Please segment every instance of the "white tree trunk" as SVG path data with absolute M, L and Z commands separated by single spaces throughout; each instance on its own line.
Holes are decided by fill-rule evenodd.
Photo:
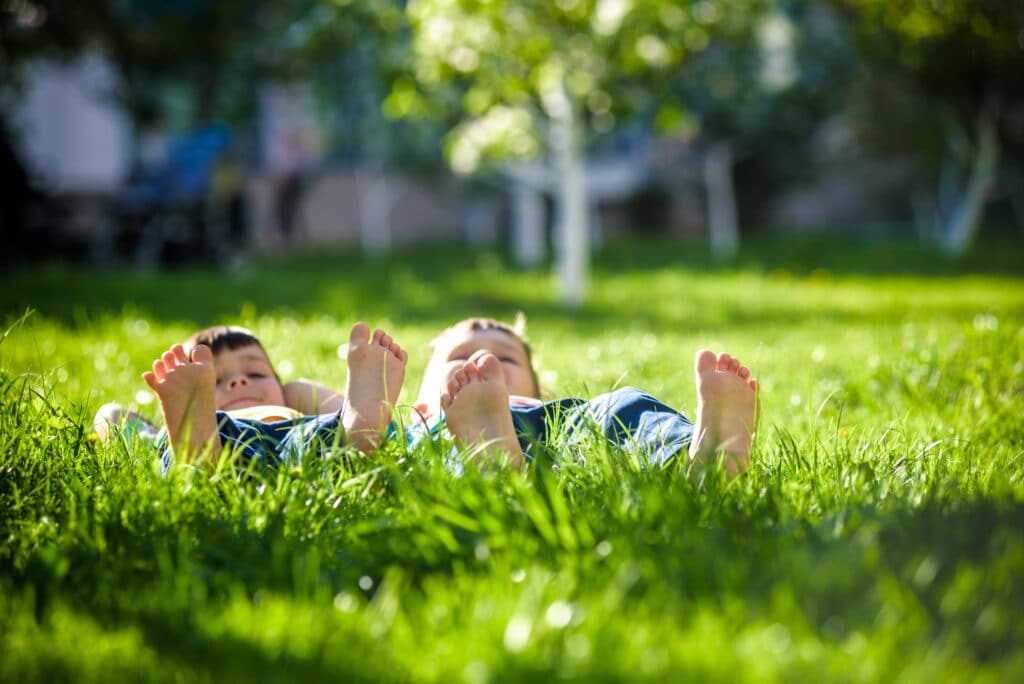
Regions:
M 575 109 L 570 105 L 564 115 L 553 120 L 552 135 L 552 144 L 558 176 L 558 219 L 556 225 L 558 240 L 558 269 L 561 277 L 563 303 L 573 307 L 581 304 L 586 298 L 588 285 L 590 249 L 586 196 L 584 182 L 584 163 L 582 143 L 582 124 Z
M 736 255 L 739 245 L 739 233 L 735 191 L 732 177 L 733 161 L 733 153 L 731 143 L 727 141 L 713 142 L 704 157 L 703 171 L 707 196 L 709 239 L 711 252 L 714 257 L 720 259 L 731 259 Z
M 527 183 L 515 180 L 513 185 L 512 230 L 512 245 L 515 262 L 520 266 L 529 268 L 538 266 L 543 262 L 545 255 L 544 216 L 543 198 L 539 190 Z
M 495 218 L 494 204 L 492 200 L 477 196 L 466 199 L 463 234 L 469 245 L 492 247 L 497 244 L 498 228 Z
M 359 190 L 358 202 L 360 226 L 360 238 L 362 251 L 367 254 L 377 254 L 386 253 L 391 247 L 391 237 L 390 212 L 394 202 L 386 173 L 375 164 L 357 171 L 357 186 Z
M 956 256 L 962 255 L 972 243 L 980 227 L 985 207 L 992 195 L 997 180 L 1000 151 L 996 115 L 988 108 L 984 108 L 979 116 L 977 125 L 978 143 L 966 189 L 960 197 L 941 230 L 941 238 L 940 247 L 945 253 Z

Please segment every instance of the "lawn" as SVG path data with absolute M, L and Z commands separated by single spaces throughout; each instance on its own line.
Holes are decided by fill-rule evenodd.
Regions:
M 755 243 L 730 267 L 709 266 L 701 244 L 609 244 L 598 258 L 589 305 L 571 313 L 560 306 L 549 273 L 512 270 L 500 255 L 437 247 L 367 261 L 351 254 L 311 254 L 258 262 L 235 274 L 185 269 L 153 275 L 50 265 L 0 274 L 0 310 L 6 332 L 0 346 L 0 681 L 392 681 L 484 683 L 514 681 L 1021 681 L 1024 677 L 1024 264 L 1021 240 L 1009 238 L 952 263 L 909 244 Z M 657 471 L 596 444 L 535 463 L 527 471 L 454 474 L 434 452 L 393 443 L 375 460 L 351 459 L 240 477 L 228 466 L 215 473 L 179 468 L 162 478 L 151 447 L 131 439 L 106 446 L 90 439 L 92 416 L 100 404 L 115 399 L 155 418 L 159 410 L 139 375 L 163 349 L 206 324 L 241 323 L 258 333 L 284 379 L 305 376 L 343 388 L 345 367 L 337 349 L 357 319 L 388 328 L 411 353 L 403 404 L 414 400 L 432 335 L 461 317 L 482 313 L 508 319 L 523 310 L 542 383 L 549 395 L 595 394 L 623 384 L 641 387 L 693 415 L 692 353 L 702 347 L 727 350 L 745 360 L 760 381 L 763 417 L 749 474 L 729 482 L 719 471 L 692 482 L 679 462 Z

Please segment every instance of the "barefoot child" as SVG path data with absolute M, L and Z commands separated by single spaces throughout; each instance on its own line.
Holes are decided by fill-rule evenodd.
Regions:
M 348 375 L 345 399 L 328 392 L 314 399 L 316 387 L 305 381 L 288 396 L 260 342 L 249 331 L 234 327 L 211 328 L 198 333 L 183 345 L 177 343 L 164 353 L 142 377 L 159 399 L 171 452 L 181 460 L 211 463 L 227 443 L 242 451 L 244 456 L 274 463 L 313 445 L 348 442 L 367 454 L 377 446 L 391 419 L 391 408 L 401 388 L 408 354 L 388 335 L 379 329 L 372 334 L 363 322 L 352 327 L 348 351 Z M 293 406 L 316 410 L 328 407 L 334 411 L 312 416 L 288 406 L 289 398 Z
M 506 459 L 515 467 L 521 466 L 533 443 L 547 444 L 552 418 L 573 436 L 594 424 L 614 446 L 638 448 L 657 466 L 686 449 L 690 464 L 704 465 L 721 452 L 728 472 L 741 473 L 748 468 L 750 447 L 758 419 L 757 384 L 746 367 L 729 354 L 701 350 L 694 359 L 698 402 L 696 425 L 658 400 L 633 388 L 624 388 L 587 400 L 571 398 L 542 403 L 529 347 L 517 329 L 489 318 L 465 319 L 443 332 L 432 344 L 433 351 L 416 406 L 427 431 L 436 432 L 443 422 L 454 438 L 466 446 L 481 446 L 486 455 Z
M 334 413 L 344 406 L 344 396 L 314 381 L 302 378 L 282 384 L 271 367 L 272 372 L 283 394 L 284 400 L 281 406 L 291 410 L 291 414 L 296 416 Z M 96 438 L 105 442 L 111 440 L 114 434 L 119 433 L 126 437 L 137 435 L 149 440 L 155 440 L 161 432 L 156 425 L 139 414 L 115 402 L 103 405 L 97 412 L 93 424 Z M 256 346 L 267 357 L 260 342 L 249 330 L 235 326 L 217 326 L 198 331 L 181 345 L 187 354 L 199 344 L 210 347 L 215 356 L 223 349 L 234 350 L 246 346 Z

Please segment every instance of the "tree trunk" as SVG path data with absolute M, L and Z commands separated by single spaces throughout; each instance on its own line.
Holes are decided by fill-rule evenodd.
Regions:
M 978 143 L 966 188 L 941 228 L 941 236 L 940 247 L 944 253 L 954 256 L 961 256 L 972 243 L 980 227 L 985 208 L 994 190 L 998 173 L 1000 150 L 996 115 L 990 108 L 984 107 L 979 115 L 977 125 Z
M 215 118 L 217 96 L 220 90 L 220 78 L 221 72 L 218 61 L 214 63 L 204 61 L 197 65 L 195 76 L 195 90 L 196 106 L 195 113 L 196 123 L 200 125 L 208 123 Z
M 512 230 L 513 252 L 516 264 L 527 268 L 539 266 L 543 262 L 545 254 L 544 217 L 543 197 L 538 189 L 525 182 L 513 181 L 513 205 L 512 210 L 513 226 Z
M 727 141 L 717 141 L 712 143 L 704 157 L 703 171 L 707 195 L 708 219 L 710 249 L 714 258 L 726 260 L 735 257 L 739 246 L 739 233 L 735 191 L 732 178 L 733 154 L 731 143 Z
M 590 247 L 587 220 L 587 207 L 584 183 L 584 171 L 582 141 L 582 124 L 574 107 L 569 106 L 564 114 L 553 121 L 552 144 L 558 176 L 557 230 L 558 240 L 558 266 L 561 282 L 563 303 L 570 306 L 577 306 L 585 300 L 588 286 Z
M 391 245 L 391 233 L 390 216 L 393 200 L 386 174 L 378 164 L 367 162 L 361 170 L 357 171 L 357 187 L 359 191 L 358 203 L 359 211 L 361 249 L 366 254 L 379 254 L 388 252 Z

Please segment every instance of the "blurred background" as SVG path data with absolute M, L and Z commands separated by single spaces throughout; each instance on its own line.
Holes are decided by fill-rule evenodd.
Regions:
M 729 261 L 746 237 L 808 235 L 914 240 L 955 258 L 985 236 L 1020 242 L 1024 232 L 1024 5 L 1018 0 L 521 0 L 75 0 L 0 0 L 0 221 L 6 266 L 56 259 L 147 269 L 192 261 L 239 269 L 252 254 L 337 247 L 379 253 L 410 244 L 457 242 L 504 249 L 523 267 L 555 262 L 566 301 L 585 298 L 588 253 L 605 240 L 655 236 L 706 239 L 712 258 Z

